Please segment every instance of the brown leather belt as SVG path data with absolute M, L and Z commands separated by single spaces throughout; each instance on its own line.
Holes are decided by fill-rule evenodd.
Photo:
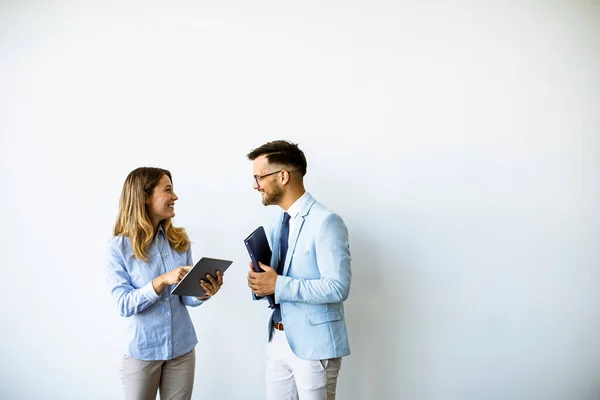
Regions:
M 284 330 L 284 326 L 283 323 L 279 322 L 274 324 L 273 323 L 273 327 L 278 330 L 282 331 Z

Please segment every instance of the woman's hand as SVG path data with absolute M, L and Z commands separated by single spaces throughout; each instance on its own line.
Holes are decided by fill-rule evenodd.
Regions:
M 180 282 L 187 273 L 192 267 L 190 266 L 181 266 L 177 268 L 154 279 L 152 282 L 153 287 L 156 293 L 160 295 L 165 286 L 176 284 Z
M 218 269 L 216 273 L 217 277 L 216 281 L 211 275 L 207 274 L 206 276 L 206 280 L 199 280 L 202 287 L 207 293 L 203 296 L 198 298 L 199 300 L 204 301 L 215 295 L 223 284 L 223 275 Z
M 191 266 L 181 266 L 169 272 L 162 275 L 164 283 L 167 285 L 171 285 L 179 283 L 191 268 Z

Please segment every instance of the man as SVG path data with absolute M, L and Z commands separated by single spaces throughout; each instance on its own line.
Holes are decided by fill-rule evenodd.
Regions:
M 298 399 L 303 400 L 326 400 L 335 399 L 336 386 L 342 357 L 350 354 L 343 305 L 349 293 L 351 277 L 348 231 L 342 219 L 319 203 L 304 188 L 303 180 L 307 166 L 305 155 L 296 144 L 285 141 L 275 141 L 264 144 L 246 155 L 253 163 L 254 183 L 253 188 L 261 193 L 263 205 L 278 205 L 281 209 L 267 233 L 273 250 L 270 267 L 260 263 L 261 272 L 254 272 L 251 262 L 248 283 L 256 300 L 273 294 L 276 304 L 268 325 L 268 333 L 266 373 L 266 391 L 268 400 Z

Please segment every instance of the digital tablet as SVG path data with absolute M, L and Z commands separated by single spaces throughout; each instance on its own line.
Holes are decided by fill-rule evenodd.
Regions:
M 216 274 L 217 270 L 223 274 L 234 261 L 203 257 L 193 267 L 176 286 L 171 293 L 173 295 L 190 296 L 201 297 L 207 294 L 200 284 L 200 280 L 202 279 L 209 282 L 205 275 L 209 274 L 216 280 Z

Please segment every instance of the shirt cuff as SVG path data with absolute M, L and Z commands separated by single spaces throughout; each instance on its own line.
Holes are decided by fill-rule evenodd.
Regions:
M 157 301 L 160 297 L 155 291 L 152 284 L 152 280 L 149 283 L 140 289 L 141 294 L 149 301 L 153 303 Z
M 277 278 L 276 283 L 274 294 L 275 298 L 275 303 L 278 304 L 282 302 L 280 301 L 287 300 L 283 295 L 282 297 L 282 295 L 286 286 L 290 280 L 290 278 L 286 276 L 279 275 Z

